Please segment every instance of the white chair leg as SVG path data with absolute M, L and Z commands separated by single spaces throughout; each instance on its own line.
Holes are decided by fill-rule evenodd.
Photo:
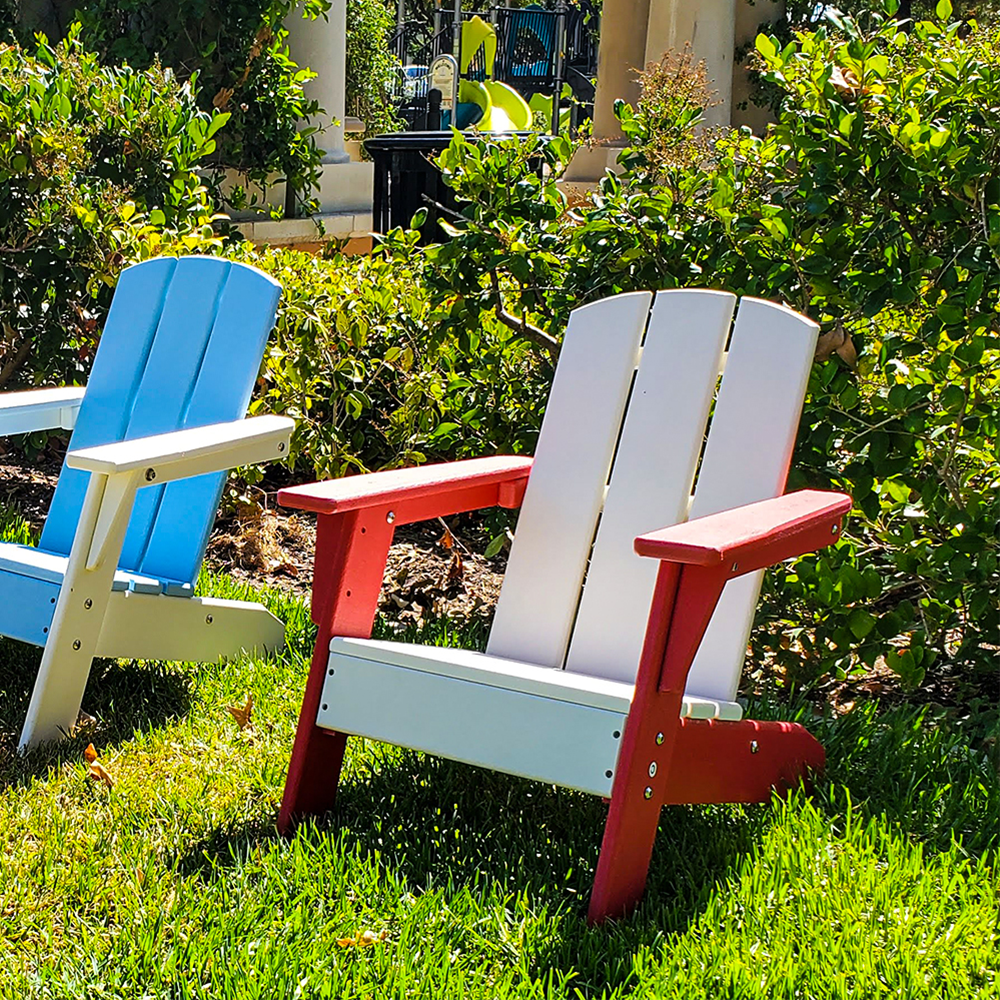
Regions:
M 20 749 L 68 735 L 75 725 L 112 590 L 113 580 L 126 531 L 139 473 L 126 473 L 109 477 L 92 473 L 80 518 L 19 743 Z

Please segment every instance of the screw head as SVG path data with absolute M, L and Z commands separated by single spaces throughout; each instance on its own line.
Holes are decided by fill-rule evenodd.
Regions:
M 831 534 L 837 534 L 837 533 L 839 529 L 839 525 L 837 524 L 833 524 L 831 528 Z
M 658 769 L 657 761 L 651 761 L 648 768 L 648 773 L 651 778 L 655 777 Z
M 279 453 L 279 454 L 284 452 L 285 448 L 285 446 L 284 442 L 280 442 L 278 445 L 277 449 Z
M 655 741 L 657 745 L 661 745 L 664 741 L 664 735 L 662 732 L 658 732 L 655 737 Z
M 153 482 L 156 478 L 156 472 L 154 468 L 148 468 L 145 473 L 145 478 L 147 482 Z
M 75 650 L 79 650 L 81 647 L 81 641 L 78 639 L 73 641 L 72 648 Z
M 652 798 L 653 792 L 652 788 L 648 785 L 644 790 L 643 794 L 644 798 L 648 800 Z
M 395 513 L 393 511 L 389 511 L 386 516 L 387 523 L 391 524 L 395 521 L 396 517 Z
M 88 598 L 84 602 L 84 608 L 88 610 L 92 608 L 93 604 L 93 600 Z
M 737 571 L 739 566 L 738 562 L 734 562 L 732 565 L 731 569 L 732 573 Z
M 750 753 L 755 754 L 759 752 L 759 745 L 756 740 L 752 740 L 750 744 Z
M 210 614 L 206 616 L 206 623 L 210 625 L 211 624 L 213 623 L 213 616 Z

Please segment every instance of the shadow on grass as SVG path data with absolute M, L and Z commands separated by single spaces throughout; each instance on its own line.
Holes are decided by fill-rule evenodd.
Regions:
M 98 750 L 130 738 L 135 731 L 158 726 L 187 712 L 191 704 L 190 678 L 159 662 L 120 662 L 100 659 L 94 661 L 83 700 L 83 709 L 97 721 L 68 739 L 43 744 L 22 756 L 17 753 L 17 742 L 29 702 L 42 654 L 42 649 L 0 637 L 0 788 L 21 785 L 70 759 L 78 760 L 87 744 L 93 742 Z
M 756 845 L 774 815 L 768 806 L 667 808 L 663 812 L 646 895 L 635 916 L 597 929 L 588 929 L 584 921 L 607 810 L 601 799 L 375 743 L 365 745 L 365 766 L 343 779 L 334 811 L 301 826 L 290 849 L 321 857 L 330 848 L 343 858 L 361 858 L 364 865 L 376 864 L 416 895 L 427 889 L 441 889 L 451 901 L 465 890 L 487 906 L 510 908 L 518 897 L 534 912 L 563 916 L 534 953 L 533 975 L 575 966 L 582 980 L 602 988 L 618 986 L 632 974 L 631 957 L 635 949 L 673 931 L 682 931 L 702 912 L 723 881 Z M 210 880 L 222 869 L 235 869 L 264 845 L 279 840 L 273 823 L 252 822 L 219 829 L 188 850 L 178 861 L 179 874 Z

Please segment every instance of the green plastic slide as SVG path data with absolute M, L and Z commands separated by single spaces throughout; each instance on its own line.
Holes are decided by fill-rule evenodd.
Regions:
M 477 15 L 463 24 L 461 71 L 466 73 L 476 53 L 483 46 L 486 79 L 482 81 L 462 79 L 459 84 L 456 126 L 461 129 L 473 126 L 482 131 L 508 132 L 531 129 L 533 111 L 518 92 L 504 83 L 492 80 L 497 41 L 495 28 Z
M 522 96 L 512 88 L 501 82 L 461 80 L 459 84 L 457 126 L 461 128 L 473 126 L 480 131 L 510 132 L 530 129 L 532 121 L 532 111 Z

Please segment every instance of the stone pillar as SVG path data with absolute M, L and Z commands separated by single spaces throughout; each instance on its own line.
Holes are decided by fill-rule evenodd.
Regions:
M 347 0 L 334 0 L 325 18 L 307 19 L 301 16 L 301 5 L 294 7 L 284 23 L 289 32 L 288 44 L 292 59 L 301 67 L 308 67 L 318 75 L 303 86 L 306 96 L 317 101 L 323 110 L 308 123 L 325 131 L 316 136 L 316 145 L 324 151 L 322 175 L 318 194 L 321 217 L 357 215 L 356 227 L 367 230 L 371 225 L 373 171 L 371 162 L 353 162 L 344 144 Z
M 350 158 L 344 149 L 343 124 L 345 112 L 346 39 L 346 0 L 334 0 L 326 18 L 307 19 L 302 16 L 301 4 L 294 8 L 284 23 L 289 33 L 288 42 L 291 56 L 300 67 L 309 67 L 318 75 L 303 85 L 307 98 L 319 102 L 322 112 L 308 121 L 311 126 L 325 130 L 316 136 L 317 145 L 324 150 L 323 164 L 347 163 Z
M 654 0 L 650 5 L 645 54 L 645 62 L 658 61 L 667 50 L 680 54 L 689 43 L 696 63 L 704 62 L 709 83 L 718 104 L 705 112 L 708 124 L 730 125 L 732 113 L 733 58 L 735 45 L 736 0 Z
M 608 166 L 613 166 L 623 137 L 613 110 L 615 101 L 621 98 L 634 105 L 639 95 L 638 72 L 644 68 L 646 59 L 646 37 L 651 0 L 604 0 L 601 16 L 601 30 L 598 55 L 598 68 L 594 112 L 594 137 L 600 144 L 590 148 L 580 148 L 565 175 L 569 183 L 587 183 L 600 179 Z

